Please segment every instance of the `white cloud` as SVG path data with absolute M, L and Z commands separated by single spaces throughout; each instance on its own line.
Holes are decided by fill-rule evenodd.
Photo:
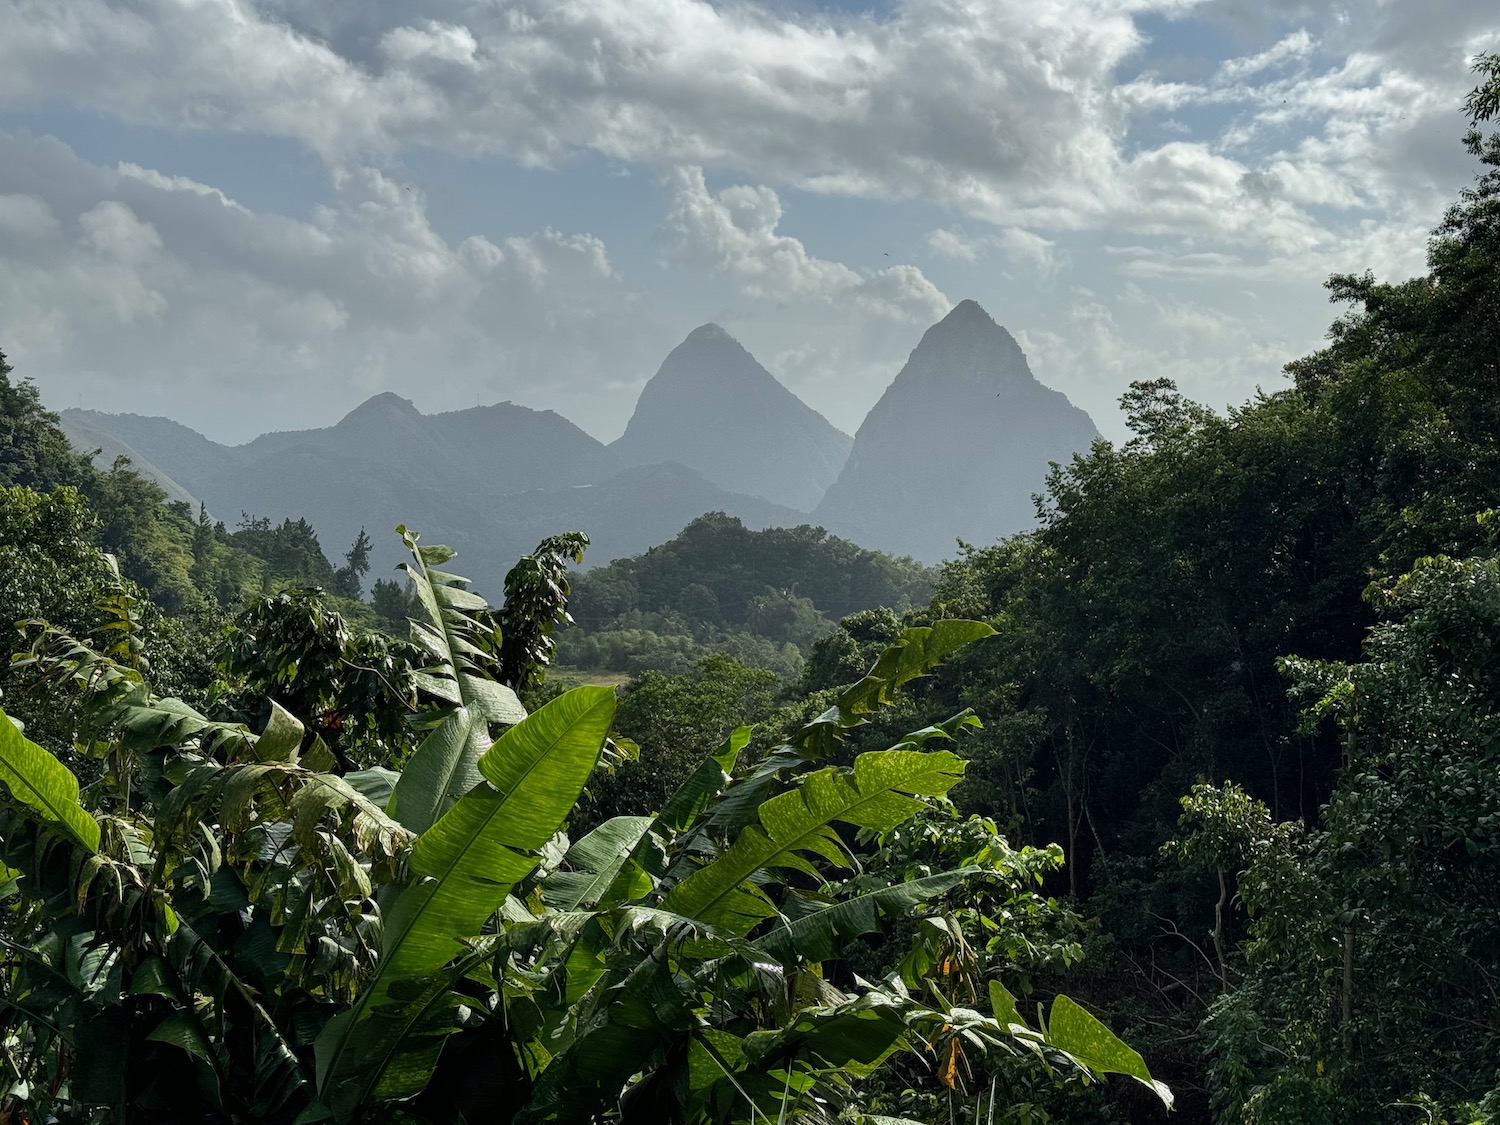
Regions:
M 699 166 L 753 175 L 758 182 L 885 200 L 918 199 L 1000 227 L 1180 234 L 1285 254 L 1291 245 L 1340 236 L 1366 217 L 1398 226 L 1431 219 L 1447 164 L 1391 160 L 1402 138 L 1418 128 L 1451 136 L 1466 56 L 1496 37 L 1488 0 L 1455 0 L 1419 17 L 1415 5 L 1382 5 L 1354 20 L 1323 4 L 1287 8 L 1310 23 L 1221 66 L 1202 83 L 1164 80 L 1148 72 L 1122 84 L 1117 79 L 1146 46 L 1134 18 L 1144 11 L 1179 19 L 1221 11 L 1241 24 L 1275 15 L 1247 12 L 1240 0 L 1116 3 L 1105 0 L 904 0 L 885 18 L 685 0 L 435 0 L 417 22 L 397 3 L 329 5 L 313 0 L 19 0 L 0 9 L 0 105 L 25 106 L 59 98 L 132 121 L 295 137 L 338 166 L 380 160 L 413 144 L 557 165 L 581 148 L 660 169 Z M 1163 115 L 1206 106 L 1232 112 L 1232 121 L 1213 139 L 1139 146 L 1132 130 Z M 1271 163 L 1288 189 L 1279 199 L 1246 200 L 1242 179 Z
M 667 180 L 672 199 L 661 230 L 674 257 L 680 262 L 707 267 L 730 280 L 743 295 L 763 301 L 838 304 L 845 309 L 898 321 L 927 324 L 945 314 L 952 303 L 914 266 L 897 264 L 872 273 L 860 273 L 841 263 L 812 256 L 798 239 L 778 232 L 783 210 L 776 192 L 766 186 L 732 185 L 713 195 L 706 186 L 701 167 L 676 169 Z
M 975 262 L 979 256 L 979 246 L 983 241 L 970 239 L 955 231 L 943 227 L 929 231 L 926 240 L 929 250 L 940 257 L 967 262 Z
M 561 412 L 580 424 L 605 432 L 622 424 L 633 398 L 629 384 L 647 376 L 674 340 L 647 299 L 617 274 L 599 238 L 547 229 L 494 242 L 478 235 L 452 245 L 431 229 L 422 194 L 369 167 L 348 168 L 335 177 L 333 200 L 307 222 L 252 212 L 212 188 L 135 167 L 113 170 L 87 165 L 57 143 L 0 137 L 0 217 L 19 213 L 34 233 L 26 242 L 0 243 L 0 338 L 16 367 L 63 396 L 53 404 L 67 406 L 78 392 L 99 408 L 167 414 L 226 438 L 243 439 L 268 429 L 333 420 L 369 394 L 395 389 L 430 411 L 507 398 Z M 24 203 L 12 179 L 70 204 L 71 212 Z M 56 210 L 52 226 L 36 221 Z
M 1012 261 L 1031 270 L 1036 275 L 1049 276 L 1058 272 L 1067 262 L 1067 255 L 1059 250 L 1056 243 L 1024 229 L 1010 227 L 1002 230 L 995 240 Z
M 456 386 L 560 408 L 602 432 L 620 424 L 635 386 L 676 338 L 592 234 L 549 230 L 440 236 L 400 161 L 415 147 L 565 167 L 581 152 L 667 181 L 670 279 L 705 270 L 734 298 L 720 319 L 807 399 L 852 428 L 926 324 L 946 309 L 950 276 L 983 277 L 1026 302 L 1033 363 L 1079 394 L 1134 373 L 1172 372 L 1236 398 L 1312 339 L 1325 313 L 1315 286 L 1329 271 L 1371 269 L 1388 278 L 1420 270 L 1426 234 L 1470 172 L 1457 144 L 1468 57 L 1500 46 L 1491 0 L 1367 6 L 1284 0 L 898 0 L 884 17 L 819 12 L 814 5 L 669 0 L 432 0 L 415 19 L 408 4 L 274 0 L 17 0 L 0 6 L 0 111 L 64 105 L 173 130 L 291 137 L 323 156 L 335 197 L 304 222 L 246 209 L 217 188 L 124 162 L 114 171 L 0 155 L 0 328 L 9 351 L 105 387 L 126 361 L 176 387 L 264 381 L 266 394 L 244 393 L 246 430 L 311 386 L 329 410 L 352 390 L 402 389 L 411 371 L 448 373 Z M 788 230 L 780 203 L 788 188 L 920 206 L 930 261 L 876 271 L 817 256 L 808 230 Z M 1206 60 L 1196 73 L 1157 74 L 1138 17 L 1167 17 L 1159 53 L 1166 68 L 1176 20 L 1207 20 L 1246 43 L 1240 57 Z M 1098 292 L 1070 294 L 1065 281 L 1083 274 Z M 1255 291 L 1259 309 L 1230 294 Z
M 15 193 L 11 194 L 0 194 L 0 236 L 21 239 L 41 238 L 57 230 L 57 222 L 47 202 L 32 195 Z
M 139 262 L 151 258 L 162 246 L 161 238 L 152 223 L 141 221 L 128 206 L 116 200 L 106 200 L 81 215 L 78 220 L 82 233 L 80 240 L 81 245 L 107 259 L 116 259 L 123 262 Z
M 1306 28 L 1300 28 L 1264 51 L 1248 56 L 1227 60 L 1220 68 L 1221 77 L 1230 81 L 1238 80 L 1293 61 L 1305 61 L 1315 48 L 1316 44 Z

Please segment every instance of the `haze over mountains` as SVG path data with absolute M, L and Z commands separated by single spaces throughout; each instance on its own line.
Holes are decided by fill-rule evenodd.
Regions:
M 328 428 L 266 434 L 242 446 L 223 446 L 170 419 L 67 409 L 61 417 L 71 440 L 81 449 L 103 448 L 101 463 L 123 453 L 178 498 L 193 497 L 231 526 L 248 516 L 309 519 L 330 559 L 337 560 L 363 526 L 373 538 L 372 577 L 383 576 L 406 555 L 391 530 L 400 521 L 462 552 L 458 569 L 491 591 L 510 564 L 547 535 L 578 528 L 591 536 L 588 563 L 599 564 L 664 543 L 703 512 L 721 510 L 755 528 L 816 522 L 863 545 L 934 562 L 953 555 L 956 538 L 983 544 L 1032 525 L 1031 494 L 1041 489 L 1049 460 L 1064 460 L 1097 436 L 1089 416 L 1035 380 L 1013 338 L 972 301 L 965 301 L 929 331 L 852 440 L 785 388 L 721 327 L 705 324 L 674 349 L 644 389 L 624 435 L 608 448 L 558 414 L 508 403 L 428 416 L 394 393 L 378 394 Z
M 973 300 L 965 300 L 925 333 L 908 361 L 860 426 L 848 462 L 813 514 L 814 521 L 857 543 L 932 562 L 954 555 L 956 538 L 982 545 L 1032 526 L 1036 522 L 1032 494 L 1042 491 L 1049 462 L 1065 462 L 1100 435 L 1090 417 L 1062 394 L 1037 382 L 1017 341 Z
M 810 512 L 839 474 L 854 441 L 776 380 L 741 344 L 715 323 L 695 329 L 668 357 L 643 389 L 626 430 L 609 448 L 630 465 L 650 464 L 668 458 L 686 465 L 716 485 Z

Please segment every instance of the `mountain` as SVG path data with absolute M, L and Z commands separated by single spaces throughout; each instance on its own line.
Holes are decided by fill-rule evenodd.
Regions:
M 781 384 L 720 326 L 711 323 L 695 330 L 669 354 L 641 394 L 625 432 L 609 448 L 627 464 L 637 465 L 676 460 L 725 490 L 759 497 L 806 512 L 813 508 L 838 475 L 853 441 Z
M 64 410 L 64 426 L 91 450 L 111 436 L 132 456 L 153 466 L 233 526 L 243 514 L 271 519 L 306 518 L 316 530 L 325 553 L 335 564 L 362 527 L 373 539 L 370 580 L 385 576 L 408 556 L 392 530 L 398 522 L 420 531 L 426 543 L 447 543 L 462 554 L 456 567 L 495 597 L 508 566 L 545 536 L 576 529 L 591 535 L 590 564 L 643 551 L 670 538 L 704 511 L 731 511 L 753 527 L 803 522 L 803 514 L 758 498 L 728 493 L 677 463 L 624 468 L 613 452 L 559 415 L 506 403 L 443 414 L 422 415 L 411 402 L 388 392 L 366 401 L 330 428 L 265 434 L 242 446 L 223 446 L 170 419 Z
M 72 417 L 60 420 L 60 426 L 72 447 L 78 452 L 92 453 L 94 467 L 108 471 L 119 457 L 128 458 L 132 470 L 157 484 L 166 494 L 168 500 L 184 502 L 196 513 L 199 503 L 196 497 L 168 474 L 116 435 L 79 416 L 80 412 L 74 411 Z
M 984 544 L 1035 525 L 1033 494 L 1042 491 L 1050 462 L 1068 460 L 1074 452 L 1084 451 L 1099 434 L 1088 414 L 1036 380 L 1017 341 L 973 300 L 965 300 L 925 333 L 909 360 L 860 426 L 846 465 L 813 514 L 814 521 L 865 546 L 934 562 L 955 555 L 955 539 Z

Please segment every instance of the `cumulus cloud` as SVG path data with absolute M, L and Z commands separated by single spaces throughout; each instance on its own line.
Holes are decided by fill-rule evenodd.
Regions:
M 47 202 L 32 195 L 16 193 L 12 194 L 0 194 L 0 238 L 28 239 L 44 237 L 57 229 L 57 223 Z
M 649 300 L 617 274 L 601 241 L 588 233 L 547 230 L 492 241 L 479 235 L 451 245 L 431 229 L 422 194 L 367 166 L 342 170 L 334 178 L 333 200 L 306 222 L 252 211 L 208 186 L 130 166 L 108 169 L 88 164 L 57 143 L 0 136 L 0 337 L 17 368 L 71 398 L 74 391 L 103 409 L 169 414 L 234 440 L 318 417 L 329 423 L 368 394 L 394 389 L 430 411 L 507 398 L 564 413 L 581 424 L 607 430 L 628 415 L 633 385 L 649 372 L 672 340 Z
M 1306 323 L 1257 306 L 1253 297 L 1242 292 L 1229 308 L 1222 303 L 1223 294 L 1211 293 L 1202 301 L 1165 296 L 1128 283 L 1118 295 L 1108 297 L 1083 288 L 1074 289 L 1071 302 L 1044 323 L 1027 327 L 1015 333 L 1040 380 L 1065 391 L 1073 401 L 1089 411 L 1107 437 L 1118 440 L 1128 435 L 1114 406 L 1130 381 L 1168 377 L 1191 396 L 1219 410 L 1242 402 L 1258 387 L 1273 391 L 1281 385 L 1281 368 L 1291 359 L 1306 353 L 1319 338 L 1315 325 L 1324 314 L 1320 308 Z
M 1026 229 L 1015 227 L 1005 227 L 998 231 L 976 235 L 968 235 L 946 228 L 939 228 L 929 232 L 926 239 L 928 249 L 938 257 L 967 262 L 975 262 L 993 250 L 999 250 L 1019 273 L 1034 280 L 1051 278 L 1069 263 L 1069 255 L 1059 249 L 1057 242 Z
M 918 269 L 907 264 L 863 274 L 841 263 L 812 256 L 800 240 L 777 231 L 783 212 L 777 192 L 763 185 L 734 185 L 714 194 L 708 190 L 701 167 L 676 169 L 667 180 L 672 199 L 661 231 L 674 257 L 683 263 L 705 266 L 732 281 L 742 294 L 765 301 L 835 303 L 848 310 L 911 323 L 928 323 L 942 316 L 952 304 Z
M 881 200 L 921 199 L 974 219 L 1031 230 L 1169 231 L 1277 253 L 1371 217 L 1410 223 L 1408 201 L 1434 166 L 1380 158 L 1413 129 L 1451 131 L 1465 56 L 1495 40 L 1492 13 L 1484 0 L 1457 0 L 1419 18 L 1413 5 L 1385 5 L 1353 21 L 1322 5 L 1298 5 L 1260 18 L 1306 21 L 1195 83 L 1161 78 L 1147 66 L 1127 83 L 1118 79 L 1150 55 L 1137 16 L 1250 18 L 1236 0 L 1173 2 L 904 0 L 886 17 L 677 0 L 507 0 L 490 5 L 436 0 L 418 22 L 398 3 L 329 5 L 308 0 L 20 0 L 0 10 L 0 104 L 28 105 L 59 97 L 127 120 L 296 137 L 337 165 L 375 161 L 415 144 L 556 165 L 581 148 L 660 169 L 699 166 L 751 174 L 759 181 Z M 1233 114 L 1216 136 L 1141 145 L 1136 134 L 1152 122 L 1182 128 L 1174 113 L 1204 106 Z M 1287 191 L 1273 198 L 1244 192 L 1245 177 L 1274 165 Z M 1346 224 L 1313 208 L 1347 212 Z M 1431 193 L 1413 211 L 1431 211 Z

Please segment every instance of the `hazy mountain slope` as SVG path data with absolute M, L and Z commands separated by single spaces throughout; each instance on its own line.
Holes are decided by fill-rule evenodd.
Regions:
M 191 492 L 198 493 L 198 482 L 222 472 L 227 464 L 238 464 L 238 457 L 233 448 L 212 441 L 196 431 L 165 417 L 117 414 L 71 408 L 60 412 L 60 422 L 72 441 L 72 427 L 88 425 L 113 436 Z
M 723 329 L 710 323 L 695 330 L 669 354 L 654 377 L 644 387 L 625 431 L 610 447 L 626 463 L 638 465 L 677 460 L 719 487 L 810 512 L 840 471 L 853 441 L 781 384 Z
M 933 562 L 955 555 L 955 539 L 984 544 L 1034 525 L 1033 494 L 1042 490 L 1050 461 L 1064 461 L 1091 444 L 1098 432 L 1086 413 L 1035 379 L 1017 342 L 974 301 L 964 301 L 926 332 L 900 373 L 862 423 L 844 469 L 814 513 L 814 520 L 862 545 Z
M 614 454 L 561 416 L 508 404 L 425 417 L 401 397 L 385 393 L 369 400 L 330 428 L 269 434 L 240 447 L 223 447 L 170 420 L 74 411 L 75 421 L 123 441 L 115 424 L 135 437 L 140 456 L 155 462 L 158 449 L 187 472 L 184 487 L 234 528 L 243 513 L 272 520 L 305 517 L 317 532 L 320 545 L 335 565 L 362 527 L 372 536 L 371 579 L 388 575 L 407 556 L 393 530 L 398 522 L 421 532 L 426 543 L 448 543 L 463 554 L 457 568 L 496 596 L 504 570 L 545 536 L 568 530 L 584 530 L 594 541 L 587 560 L 594 564 L 637 553 L 670 538 L 704 511 L 726 510 L 753 527 L 802 522 L 802 514 L 754 497 L 729 494 L 679 464 L 661 464 L 620 470 Z
M 72 447 L 79 452 L 100 451 L 92 457 L 94 465 L 101 470 L 109 470 L 118 457 L 129 457 L 131 469 L 157 484 L 166 493 L 168 500 L 186 502 L 196 513 L 199 503 L 197 497 L 138 451 L 114 434 L 88 420 L 82 411 L 75 410 L 60 418 L 60 426 Z

